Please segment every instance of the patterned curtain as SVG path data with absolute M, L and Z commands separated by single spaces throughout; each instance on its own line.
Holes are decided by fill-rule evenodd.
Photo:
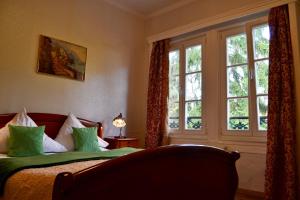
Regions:
M 288 9 L 287 5 L 276 7 L 277 8 L 272 8 L 269 15 L 270 39 L 270 48 L 269 81 L 269 97 L 268 120 L 267 147 L 266 172 L 265 175 L 265 200 L 297 200 L 297 177 L 296 154 L 296 133 L 295 129 L 296 125 L 296 119 L 295 106 L 293 60 L 290 34 Z
M 147 122 L 146 145 L 147 148 L 154 148 L 162 145 L 162 142 L 167 130 L 167 101 L 169 90 L 169 82 L 168 78 L 169 70 L 169 61 L 168 57 L 169 45 L 169 39 L 154 42 L 153 45 L 151 55 L 149 74 L 148 90 L 147 109 Z

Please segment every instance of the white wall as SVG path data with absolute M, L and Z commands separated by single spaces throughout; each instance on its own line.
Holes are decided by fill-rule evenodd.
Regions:
M 145 130 L 146 96 L 147 73 L 144 60 L 145 39 L 144 30 L 144 21 L 115 7 L 100 0 L 91 0 L 87 1 L 77 0 L 62 0 L 58 1 L 48 0 L 0 0 L 0 56 L 1 60 L 0 69 L 0 113 L 17 112 L 21 110 L 23 106 L 30 112 L 44 112 L 65 114 L 72 112 L 78 116 L 92 120 L 104 121 L 105 135 L 118 134 L 118 130 L 111 125 L 111 120 L 121 111 L 126 117 L 128 122 L 127 133 L 142 138 Z M 86 78 L 84 82 L 36 73 L 38 46 L 38 40 L 40 34 L 60 39 L 83 46 L 87 48 Z
M 178 27 L 191 23 L 197 20 L 204 19 L 217 15 L 221 14 L 221 13 L 236 9 L 253 4 L 265 1 L 266 0 L 207 0 L 198 0 L 186 5 L 182 7 L 152 18 L 148 19 L 146 23 L 146 35 L 149 36 L 156 34 Z M 273 0 L 268 0 L 271 1 Z
M 296 102 L 296 106 L 297 118 L 296 125 L 297 151 L 297 158 L 298 170 L 299 184 L 300 182 L 300 16 L 300 5 L 299 1 L 295 4 L 289 4 L 289 12 L 291 36 L 293 52 L 294 63 L 295 71 L 294 70 L 295 78 L 295 88 Z

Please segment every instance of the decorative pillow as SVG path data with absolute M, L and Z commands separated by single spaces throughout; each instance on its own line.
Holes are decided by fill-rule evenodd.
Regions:
M 39 155 L 43 154 L 43 138 L 45 126 L 36 127 L 32 127 L 18 126 L 8 125 L 10 133 L 10 135 L 8 139 L 8 144 L 9 148 L 8 152 L 8 156 L 16 156 L 14 157 L 29 156 Z
M 95 127 L 90 127 L 86 128 L 73 128 L 73 132 L 72 137 L 73 135 L 75 151 L 91 152 L 95 152 L 100 151 L 97 135 L 97 128 Z
M 71 112 L 60 129 L 58 134 L 55 140 L 66 147 L 68 151 L 73 151 L 74 149 L 74 141 L 72 135 L 73 129 L 71 128 L 85 128 L 85 127 Z M 104 147 L 104 148 L 108 146 L 108 143 L 99 137 L 97 135 L 98 141 L 98 143 L 100 147 Z
M 7 143 L 9 135 L 9 130 L 8 125 L 15 125 L 31 127 L 37 127 L 36 123 L 26 114 L 26 110 L 25 109 L 20 113 L 16 114 L 13 119 L 9 122 L 2 128 L 0 130 L 0 153 L 5 153 L 9 150 L 8 149 Z M 43 146 L 44 152 L 64 152 L 68 150 L 62 145 L 52 139 L 44 133 L 43 140 Z

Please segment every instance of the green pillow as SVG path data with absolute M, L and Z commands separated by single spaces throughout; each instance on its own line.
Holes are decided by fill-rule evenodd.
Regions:
M 43 139 L 45 126 L 36 127 L 32 127 L 18 126 L 9 125 L 8 128 L 9 126 L 10 135 L 8 139 L 8 145 L 9 149 L 8 152 L 8 156 L 22 157 L 23 156 L 31 156 L 43 154 Z
M 90 152 L 95 152 L 100 151 L 97 135 L 97 127 L 79 128 L 74 128 L 73 126 L 73 137 L 74 141 L 75 151 Z

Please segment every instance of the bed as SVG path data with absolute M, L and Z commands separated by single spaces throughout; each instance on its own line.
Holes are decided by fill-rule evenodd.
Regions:
M 69 167 L 58 170 L 53 178 L 53 184 L 48 189 L 53 200 L 99 199 L 176 199 L 232 200 L 234 199 L 238 183 L 238 177 L 235 165 L 236 160 L 240 157 L 239 152 L 228 152 L 218 148 L 208 146 L 194 145 L 173 145 L 161 147 L 156 149 L 142 150 L 116 158 L 100 161 L 85 161 L 81 163 L 88 163 L 85 168 L 77 168 L 78 170 L 73 170 Z M 58 131 L 67 117 L 65 115 L 42 113 L 27 113 L 38 125 L 46 125 L 46 132 L 51 138 L 55 138 Z M 98 136 L 103 137 L 103 129 L 101 123 L 83 119 L 79 120 L 86 126 L 98 126 Z M 15 113 L 0 115 L 0 127 L 4 126 L 8 121 L 12 119 Z M 42 168 L 42 173 L 47 173 L 46 169 Z M 37 171 L 36 169 L 29 169 L 28 170 Z M 37 188 L 30 188 L 31 191 Z

